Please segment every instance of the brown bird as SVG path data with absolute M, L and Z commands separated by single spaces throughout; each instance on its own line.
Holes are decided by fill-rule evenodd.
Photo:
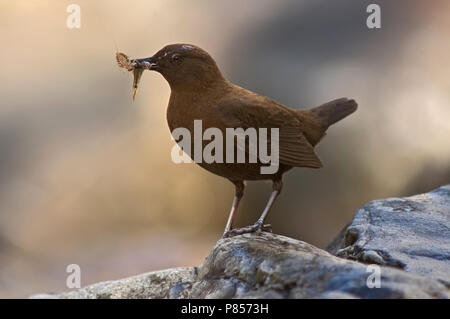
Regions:
M 178 127 L 187 128 L 194 137 L 194 120 L 202 120 L 202 132 L 209 128 L 219 128 L 224 134 L 227 128 L 253 128 L 257 130 L 261 128 L 278 128 L 279 136 L 278 150 L 279 154 L 279 170 L 272 174 L 261 174 L 261 166 L 268 166 L 259 157 L 256 163 L 202 162 L 198 164 L 206 170 L 230 180 L 235 186 L 235 196 L 223 237 L 239 234 L 270 229 L 270 225 L 264 225 L 268 212 L 281 191 L 283 174 L 293 167 L 321 168 L 323 164 L 313 149 L 325 135 L 327 128 L 357 110 L 357 103 L 344 97 L 311 109 L 291 109 L 273 100 L 240 87 L 226 80 L 220 71 L 214 59 L 203 49 L 191 44 L 173 44 L 164 47 L 150 58 L 130 60 L 139 68 L 157 71 L 168 81 L 171 91 L 167 112 L 167 119 L 171 132 Z M 257 222 L 253 225 L 233 230 L 233 224 L 241 198 L 243 197 L 246 180 L 273 180 L 273 191 L 265 208 Z M 246 156 L 250 151 L 246 145 Z M 195 149 L 193 143 L 191 149 Z M 187 153 L 193 159 L 192 154 Z

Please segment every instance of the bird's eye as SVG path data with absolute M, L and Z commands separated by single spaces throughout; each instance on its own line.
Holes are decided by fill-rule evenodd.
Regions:
M 172 54 L 171 60 L 175 62 L 175 61 L 179 61 L 181 57 L 179 56 L 181 55 L 175 54 L 173 56 Z

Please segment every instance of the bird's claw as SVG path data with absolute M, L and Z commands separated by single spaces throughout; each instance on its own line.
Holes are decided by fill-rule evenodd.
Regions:
M 233 229 L 228 231 L 223 234 L 222 238 L 227 238 L 231 237 L 248 233 L 255 233 L 253 232 L 259 233 L 263 231 L 270 232 L 272 232 L 272 227 L 269 223 L 264 225 L 259 223 L 255 223 L 255 224 L 248 226 L 240 228 Z

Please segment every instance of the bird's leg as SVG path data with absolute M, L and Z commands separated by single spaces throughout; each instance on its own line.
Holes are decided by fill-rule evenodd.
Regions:
M 233 182 L 235 185 L 235 197 L 234 197 L 232 206 L 227 223 L 223 236 L 223 237 L 227 237 L 228 233 L 232 230 L 233 223 L 238 209 L 239 203 L 242 198 L 244 193 L 245 185 L 243 181 L 236 181 L 238 182 Z
M 228 237 L 242 234 L 265 230 L 266 231 L 271 231 L 271 225 L 264 225 L 264 222 L 275 200 L 281 192 L 282 186 L 282 180 L 278 179 L 273 181 L 273 190 L 270 197 L 268 202 L 263 212 L 260 217 L 255 224 L 245 227 L 237 229 L 231 230 L 227 233 Z

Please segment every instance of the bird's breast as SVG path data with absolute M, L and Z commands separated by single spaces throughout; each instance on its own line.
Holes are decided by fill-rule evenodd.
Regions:
M 177 128 L 186 128 L 190 130 L 194 129 L 194 120 L 201 120 L 203 125 L 214 126 L 215 122 L 213 120 L 214 116 L 211 112 L 214 101 L 210 101 L 206 100 L 200 96 L 192 95 L 173 95 L 172 93 L 167 109 L 167 119 L 170 130 L 172 131 Z

